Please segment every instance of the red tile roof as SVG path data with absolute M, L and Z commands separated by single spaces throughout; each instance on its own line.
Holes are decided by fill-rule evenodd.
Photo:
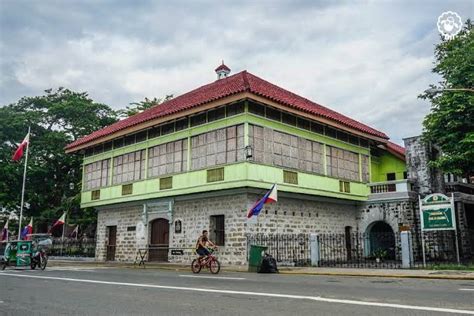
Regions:
M 405 148 L 389 141 L 387 141 L 386 145 L 388 150 L 394 153 L 399 155 L 405 159 Z
M 222 64 L 218 66 L 215 70 L 216 72 L 220 70 L 225 70 L 230 72 L 231 70 L 231 69 L 227 67 L 223 62 Z
M 246 71 L 242 72 L 200 87 L 152 108 L 106 127 L 77 140 L 66 146 L 66 149 L 71 150 L 76 147 L 109 135 L 122 130 L 157 118 L 166 116 L 186 110 L 229 96 L 243 92 L 248 92 L 271 100 L 291 108 L 328 119 L 346 126 L 377 137 L 388 139 L 387 135 L 364 124 L 343 115 L 266 81 Z

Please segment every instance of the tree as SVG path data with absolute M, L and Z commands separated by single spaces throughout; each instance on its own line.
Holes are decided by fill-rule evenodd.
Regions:
M 431 111 L 425 118 L 423 123 L 424 127 L 423 136 L 425 140 L 437 145 L 443 153 L 435 160 L 430 162 L 431 166 L 438 168 L 445 172 L 468 177 L 474 174 L 474 93 L 467 91 L 449 91 L 444 89 L 474 88 L 474 36 L 472 23 L 469 19 L 463 29 L 454 39 L 441 41 L 435 48 L 435 66 L 432 70 L 443 78 L 437 85 L 432 85 L 420 98 L 429 100 L 431 104 Z
M 146 97 L 143 101 L 130 103 L 130 106 L 127 106 L 126 109 L 120 110 L 117 111 L 120 117 L 126 118 L 141 112 L 155 106 L 162 104 L 162 103 L 172 99 L 174 95 L 170 94 L 162 98 L 158 98 L 154 97 L 153 99 L 150 99 Z
M 84 215 L 90 216 L 90 212 L 82 212 L 79 205 L 81 186 L 81 171 L 82 157 L 78 155 L 65 154 L 64 148 L 67 144 L 98 129 L 117 121 L 117 115 L 109 106 L 95 102 L 84 92 L 76 92 L 62 88 L 55 90 L 46 90 L 45 95 L 33 97 L 23 97 L 17 102 L 0 108 L 0 175 L 0 205 L 9 210 L 19 209 L 22 181 L 23 163 L 12 163 L 11 156 L 16 147 L 15 142 L 20 142 L 27 132 L 29 126 L 31 126 L 30 149 L 25 196 L 25 216 L 35 216 L 35 225 L 45 226 L 62 214 L 65 209 L 79 221 L 86 223 L 94 222 L 95 218 L 84 218 Z

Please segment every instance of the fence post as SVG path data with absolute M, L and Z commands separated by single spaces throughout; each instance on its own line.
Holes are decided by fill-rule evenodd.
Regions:
M 320 256 L 320 250 L 319 239 L 317 234 L 311 233 L 310 236 L 310 252 L 311 266 L 319 266 Z
M 411 232 L 409 231 L 402 231 L 401 234 L 401 241 L 402 263 L 402 267 L 405 268 L 409 268 L 413 267 L 413 254 L 412 243 Z

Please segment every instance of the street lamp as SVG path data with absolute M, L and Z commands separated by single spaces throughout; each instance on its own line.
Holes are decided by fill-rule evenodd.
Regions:
M 435 88 L 431 88 L 425 91 L 428 93 L 440 93 L 445 91 L 462 92 L 470 92 L 474 93 L 474 89 L 470 88 L 441 88 L 443 89 Z

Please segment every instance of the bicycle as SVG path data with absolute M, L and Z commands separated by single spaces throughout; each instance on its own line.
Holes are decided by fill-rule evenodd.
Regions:
M 212 249 L 208 249 L 209 251 L 209 255 L 205 257 L 201 258 L 197 258 L 193 260 L 191 264 L 191 268 L 192 272 L 196 274 L 200 272 L 203 267 L 207 267 L 213 275 L 214 274 L 218 274 L 220 270 L 220 263 L 215 255 L 213 255 L 215 249 L 210 248 Z

